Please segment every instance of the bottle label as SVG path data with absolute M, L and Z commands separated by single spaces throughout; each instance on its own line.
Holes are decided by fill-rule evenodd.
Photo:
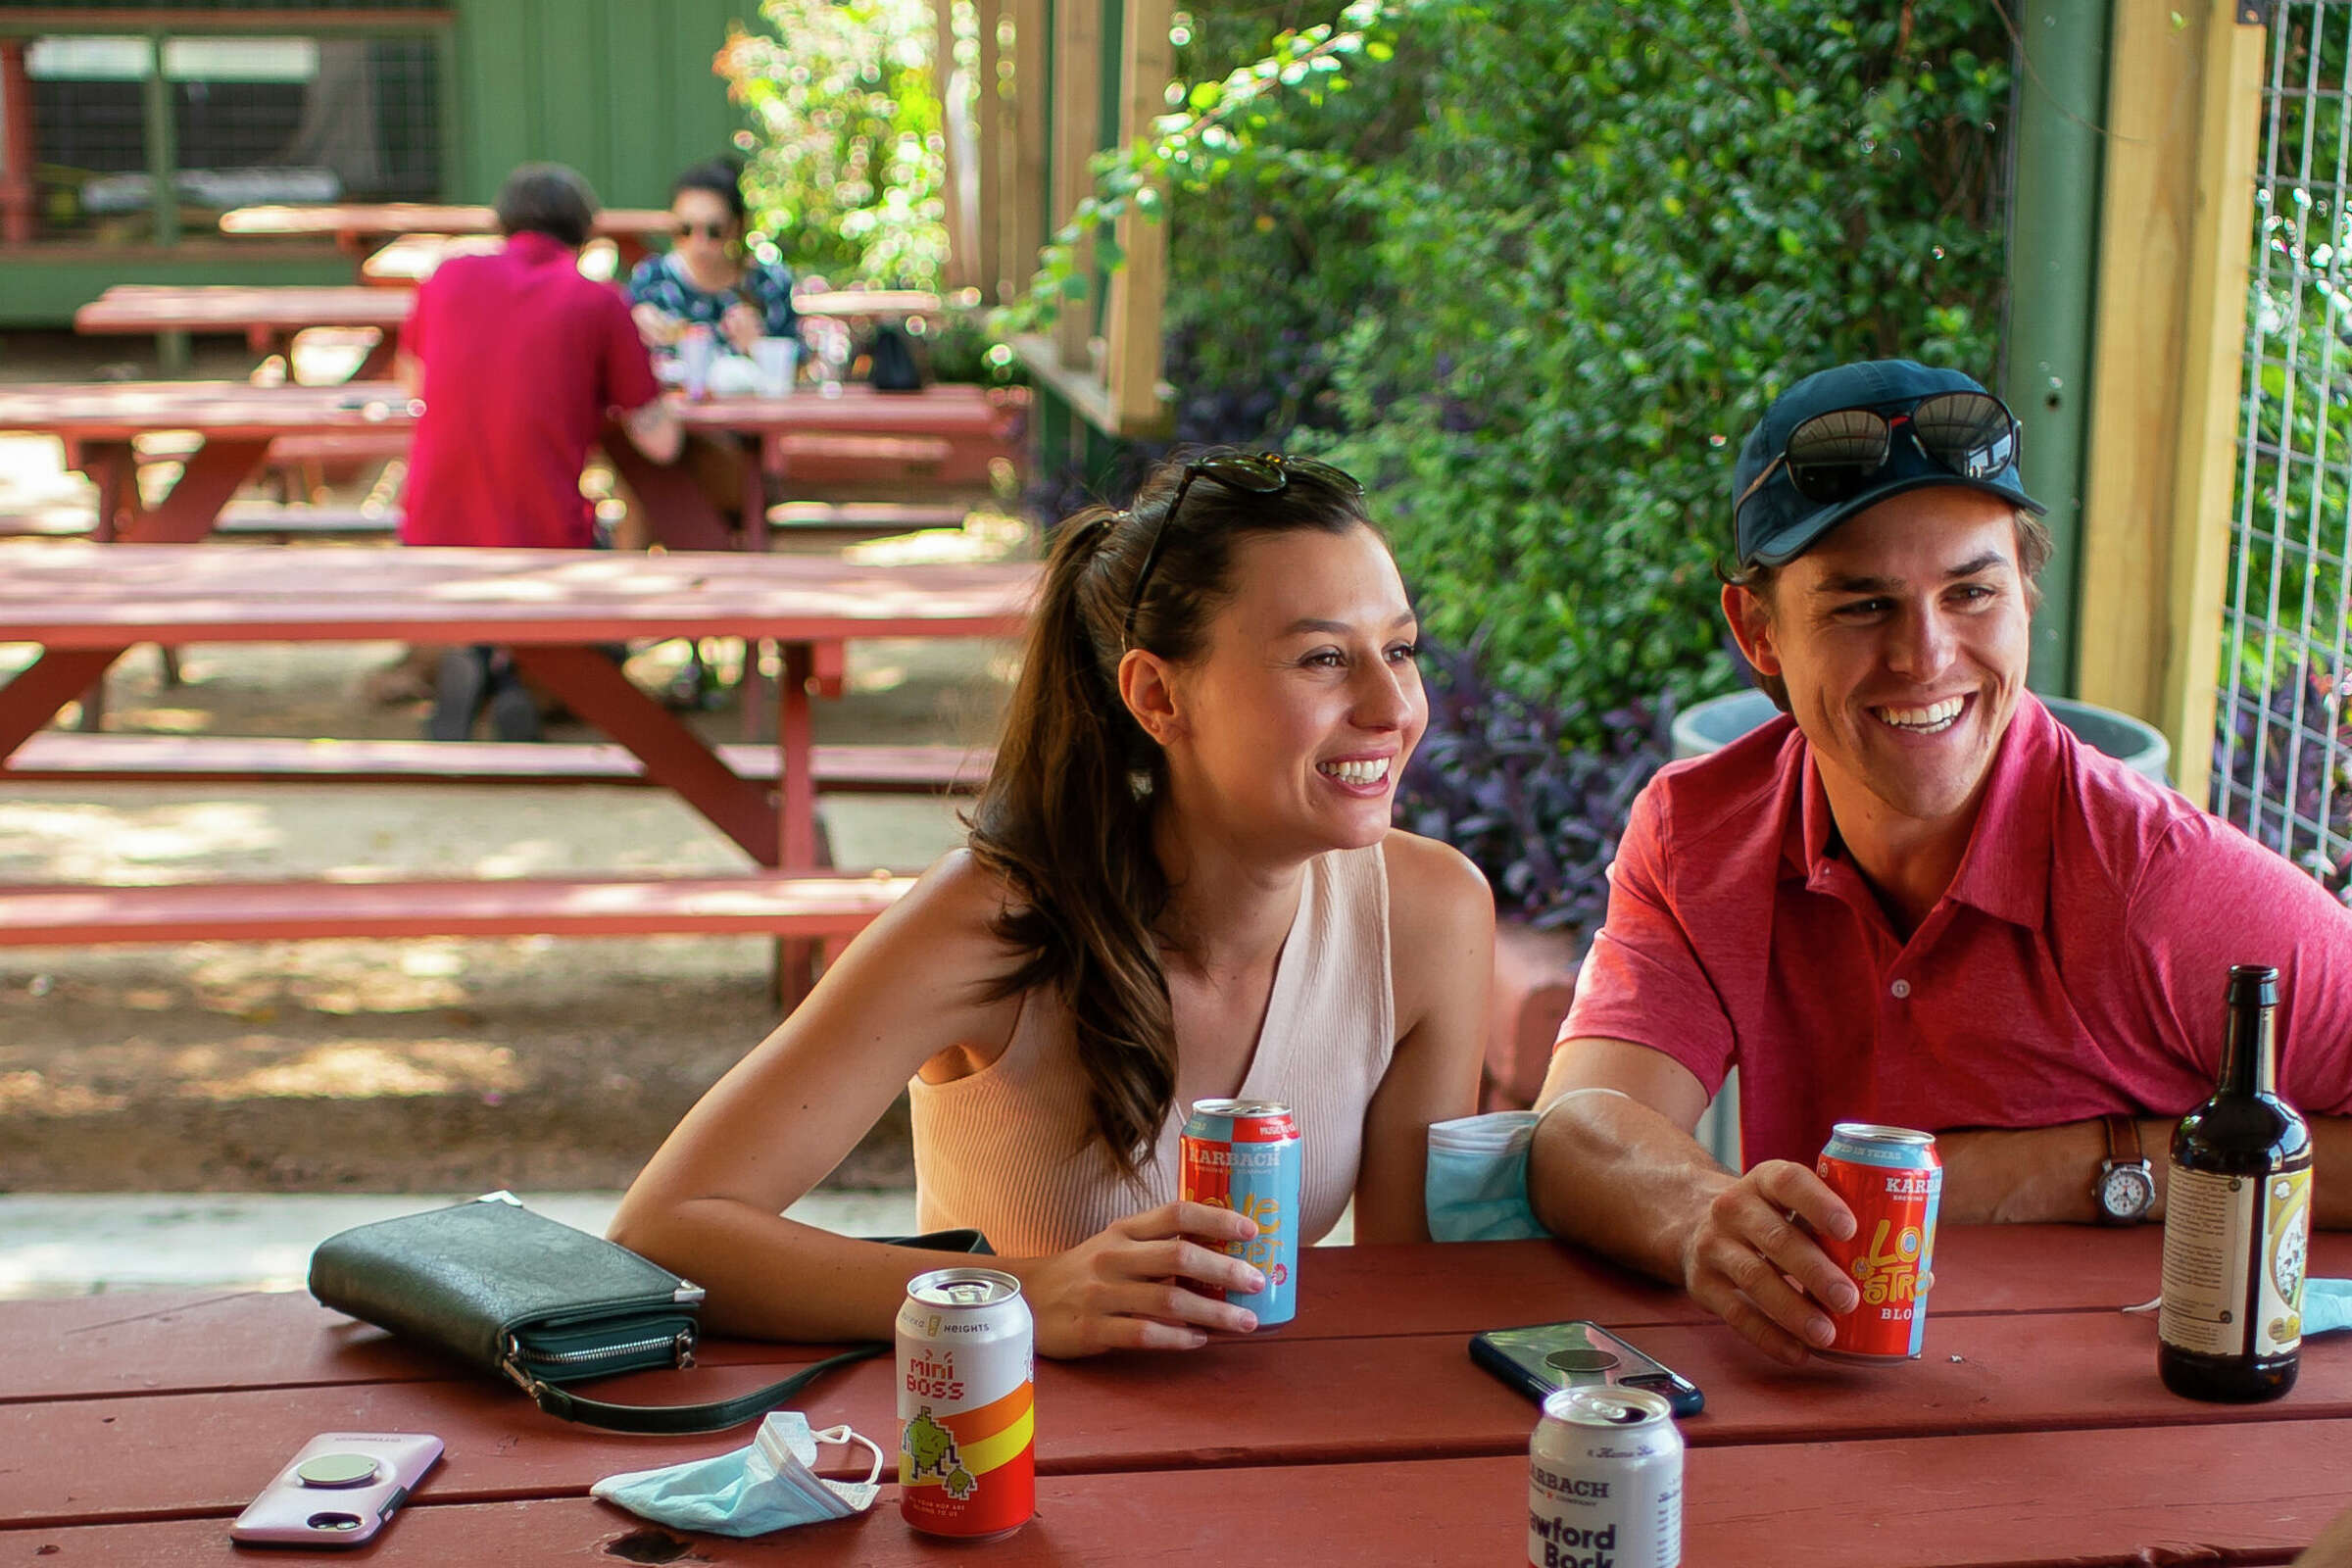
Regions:
M 2167 1194 L 2159 1330 L 2161 1339 L 2180 1349 L 2200 1354 L 2272 1356 L 2295 1349 L 2301 1338 L 2300 1303 L 2310 1211 L 2310 1169 L 2260 1176 L 2229 1176 L 2173 1167 Z

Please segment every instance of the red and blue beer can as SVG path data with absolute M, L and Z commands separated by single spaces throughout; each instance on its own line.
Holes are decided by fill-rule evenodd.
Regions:
M 1276 1102 L 1224 1099 L 1196 1102 L 1180 1138 L 1181 1199 L 1234 1210 L 1255 1220 L 1259 1230 L 1252 1240 L 1228 1244 L 1226 1251 L 1257 1268 L 1265 1278 L 1265 1287 L 1256 1293 L 1222 1292 L 1225 1301 L 1254 1311 L 1260 1328 L 1289 1322 L 1296 1316 L 1302 1175 L 1302 1144 L 1291 1107 Z
M 1817 1175 L 1847 1203 L 1858 1225 L 1851 1239 L 1818 1238 L 1823 1250 L 1855 1282 L 1860 1298 L 1852 1312 L 1832 1315 L 1837 1334 L 1827 1353 L 1842 1359 L 1886 1361 L 1917 1358 L 1921 1353 L 1927 1310 L 1926 1281 L 1932 1279 L 1934 1239 L 1943 1174 L 1933 1135 L 1916 1130 L 1843 1121 L 1837 1124 L 1817 1162 Z

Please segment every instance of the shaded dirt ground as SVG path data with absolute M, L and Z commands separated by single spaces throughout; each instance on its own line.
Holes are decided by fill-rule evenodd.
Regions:
M 697 1096 L 776 1023 L 764 940 L 683 938 L 557 942 L 547 939 L 209 944 L 172 948 L 0 949 L 0 1191 L 563 1191 L 623 1187 Z M 625 868 L 682 873 L 742 866 L 740 852 L 663 792 L 639 788 L 0 785 L 0 883 L 370 874 L 507 875 Z M 380 644 L 183 649 L 184 684 L 165 687 L 154 649 L 135 650 L 110 674 L 108 729 L 366 738 L 418 736 L 426 708 L 368 695 L 402 650 Z M 1009 648 L 983 642 L 875 642 L 853 647 L 849 696 L 818 707 L 818 739 L 986 743 L 1009 673 Z M 950 803 L 867 797 L 829 800 L 824 816 L 838 865 L 921 866 L 957 839 Z M 87 507 L 87 484 L 60 467 L 55 443 L 0 438 L 0 513 Z M 903 1103 L 840 1166 L 829 1185 L 887 1189 L 911 1181 Z M 6 377 L 105 373 L 84 345 L 8 338 L 0 360 Z M 683 650 L 640 650 L 629 672 L 650 689 L 662 688 Z M 742 718 L 731 704 L 695 719 L 719 739 L 739 738 Z M 199 373 L 241 374 L 217 344 L 200 352 Z M 0 681 L 27 662 L 35 650 L 0 644 Z M 549 739 L 594 739 L 577 725 L 554 724 Z

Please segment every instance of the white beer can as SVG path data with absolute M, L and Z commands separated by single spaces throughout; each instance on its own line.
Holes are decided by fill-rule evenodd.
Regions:
M 986 1540 L 1015 1531 L 1035 1513 L 1033 1319 L 1014 1276 L 982 1267 L 956 1267 L 911 1279 L 896 1324 L 902 1515 L 912 1528 L 934 1535 Z
M 1571 1387 L 1549 1395 L 1531 1442 L 1528 1556 L 1531 1568 L 1678 1568 L 1682 1554 L 1683 1444 L 1666 1397 L 1644 1390 L 1610 1387 Z

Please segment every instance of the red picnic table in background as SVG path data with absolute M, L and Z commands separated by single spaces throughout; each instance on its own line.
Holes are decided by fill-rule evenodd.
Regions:
M 865 637 L 1011 636 L 1024 625 L 1038 571 L 1032 564 L 863 566 L 825 557 L 447 549 L 318 550 L 39 543 L 0 552 L 0 642 L 38 643 L 43 654 L 0 690 L 0 769 L 134 643 L 396 640 L 430 645 L 497 644 L 511 648 L 525 674 L 636 758 L 646 780 L 673 791 L 742 850 L 754 867 L 742 875 L 682 879 L 639 876 L 411 883 L 352 881 L 114 887 L 40 884 L 0 887 L 0 945 L 410 935 L 624 934 L 658 931 L 731 931 L 778 936 L 781 988 L 789 1001 L 806 991 L 820 939 L 854 933 L 904 891 L 904 878 L 830 875 L 819 854 L 811 696 L 816 646 Z M 632 684 L 600 646 L 634 638 L 773 638 L 784 650 L 772 769 L 745 770 Z M 329 777 L 364 773 L 370 754 L 344 752 Z M 887 778 L 905 760 L 882 759 L 869 770 Z M 87 736 L 81 748 L 141 738 Z
M 1707 1410 L 1686 1421 L 1685 1562 L 1692 1568 L 1906 1568 L 2288 1561 L 2352 1495 L 2352 1343 L 2313 1342 L 2296 1391 L 2271 1405 L 2204 1405 L 2170 1396 L 2155 1377 L 2153 1318 L 2116 1310 L 2156 1291 L 2159 1229 L 1947 1228 L 1922 1360 L 1885 1367 L 1778 1368 L 1681 1297 L 1550 1242 L 1316 1250 L 1302 1258 L 1300 1316 L 1283 1329 L 1187 1353 L 1037 1363 L 1038 1518 L 996 1544 L 939 1544 L 903 1525 L 891 1485 L 870 1514 L 748 1542 L 667 1532 L 585 1495 L 597 1477 L 695 1458 L 748 1443 L 753 1429 L 666 1440 L 604 1434 L 545 1417 L 516 1392 L 318 1307 L 301 1293 L 122 1295 L 0 1304 L 12 1353 L 0 1381 L 0 1562 L 172 1565 L 232 1561 L 227 1523 L 301 1444 L 319 1431 L 429 1431 L 447 1442 L 446 1457 L 370 1549 L 378 1560 L 421 1563 L 581 1560 L 855 1563 L 1516 1563 L 1526 1539 L 1527 1446 L 1537 1409 L 1469 1361 L 1467 1337 L 1481 1329 L 1585 1316 L 1606 1324 L 1705 1390 Z M 707 1341 L 699 1368 L 612 1381 L 597 1392 L 641 1403 L 716 1398 L 755 1387 L 826 1348 Z M 891 1448 L 897 1433 L 888 1356 L 827 1376 L 796 1401 L 819 1429 L 843 1421 Z M 2352 1269 L 2352 1237 L 2315 1237 L 2315 1273 Z M 827 1474 L 863 1478 L 861 1452 L 826 1448 Z
M 225 234 L 278 238 L 332 237 L 342 250 L 363 256 L 387 240 L 412 235 L 464 236 L 497 234 L 498 224 L 494 209 L 480 205 L 365 203 L 361 204 L 263 205 L 232 209 L 220 215 L 219 227 Z M 673 220 L 665 209 L 606 209 L 597 214 L 592 233 L 618 246 L 618 264 L 623 272 L 646 252 L 645 240 L 670 232 Z
M 0 388 L 0 429 L 55 435 L 65 443 L 68 464 L 88 473 L 100 489 L 97 536 L 156 544 L 205 538 L 230 497 L 291 441 L 352 457 L 390 457 L 405 453 L 419 408 L 393 382 L 263 387 L 240 382 L 167 381 L 111 383 L 22 383 Z M 992 466 L 1016 447 L 1024 404 L 1018 395 L 970 385 L 937 385 L 891 395 L 853 385 L 830 397 L 808 390 L 781 397 L 723 398 L 679 405 L 680 419 L 690 428 L 737 434 L 760 441 L 762 463 L 747 465 L 745 501 L 757 545 L 764 526 L 764 496 L 757 491 L 762 468 L 791 477 L 802 443 L 819 443 L 812 456 L 822 461 L 828 437 L 907 442 L 922 449 L 900 457 L 884 451 L 878 461 L 922 466 L 928 478 L 986 486 Z M 681 468 L 646 462 L 623 436 L 607 440 L 607 453 L 644 505 L 657 540 L 677 549 L 728 549 L 729 532 L 718 512 Z M 168 495 L 152 507 L 143 504 L 135 481 L 136 438 L 163 431 L 188 431 L 202 439 Z

